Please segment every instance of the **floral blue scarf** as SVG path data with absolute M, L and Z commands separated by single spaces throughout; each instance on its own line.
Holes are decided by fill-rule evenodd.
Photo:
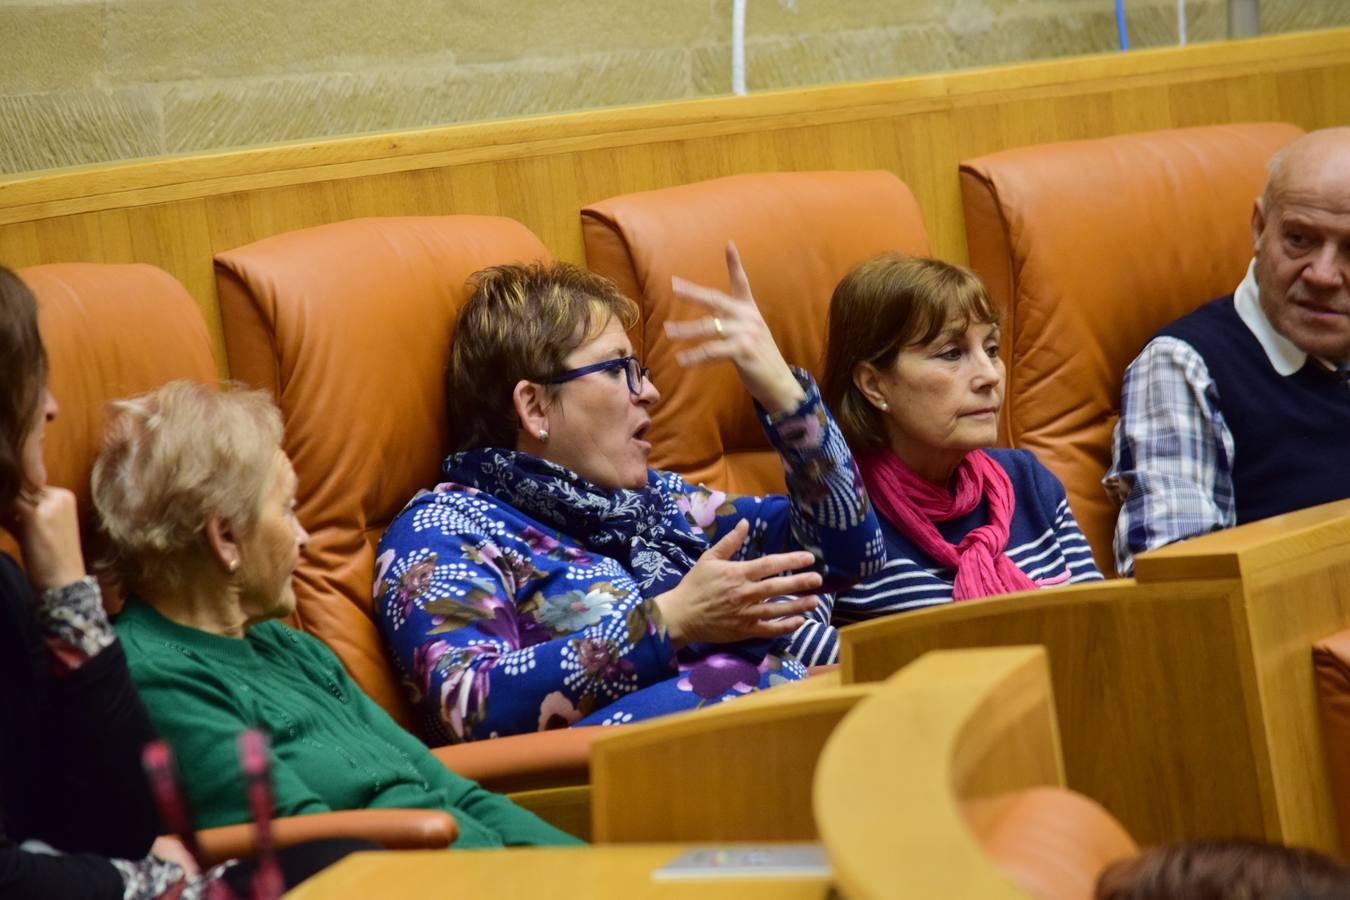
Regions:
M 601 488 L 568 469 L 529 454 L 487 447 L 453 454 L 446 460 L 443 471 L 446 479 L 488 493 L 525 514 L 555 528 L 592 551 L 619 561 L 638 580 L 644 597 L 654 597 L 675 587 L 707 547 L 706 539 L 688 531 L 675 498 L 659 488 L 657 474 L 649 469 L 647 486 L 638 490 Z
M 655 597 L 677 586 L 709 544 L 704 537 L 691 533 L 673 495 L 660 488 L 657 473 L 649 469 L 647 486 L 639 490 L 601 488 L 568 469 L 529 454 L 487 447 L 453 454 L 444 462 L 443 471 L 446 480 L 488 493 L 534 519 L 551 526 L 593 552 L 618 560 L 635 577 L 645 598 Z M 738 684 L 759 684 L 762 668 L 780 663 L 768 657 L 788 638 L 774 640 L 752 639 L 722 645 L 695 643 L 684 646 L 677 655 L 677 663 L 697 695 L 706 700 L 721 696 Z

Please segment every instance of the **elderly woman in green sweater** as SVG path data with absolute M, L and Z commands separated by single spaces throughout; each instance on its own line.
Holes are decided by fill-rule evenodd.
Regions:
M 135 683 L 157 729 L 174 746 L 185 787 L 202 826 L 228 825 L 250 819 L 234 748 L 238 733 L 251 726 L 263 726 L 272 742 L 276 816 L 360 808 L 444 809 L 456 818 L 460 832 L 455 848 L 579 843 L 510 801 L 450 772 L 358 688 L 326 645 L 277 621 L 293 610 L 292 574 L 307 537 L 294 512 L 296 476 L 280 445 L 282 426 L 278 411 L 262 393 L 215 391 L 191 382 L 175 382 L 140 398 L 116 403 L 93 475 L 93 498 L 112 551 L 112 565 L 130 600 L 116 623 Z

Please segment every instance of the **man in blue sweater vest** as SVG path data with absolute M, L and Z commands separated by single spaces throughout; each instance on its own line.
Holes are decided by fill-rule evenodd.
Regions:
M 1350 127 L 1309 133 L 1278 153 L 1270 164 L 1268 182 L 1252 213 L 1255 259 L 1234 294 L 1211 302 L 1159 330 L 1125 372 L 1121 414 L 1113 438 L 1113 464 L 1103 482 L 1124 501 L 1114 540 L 1119 574 L 1132 575 L 1134 555 L 1187 537 L 1350 496 Z

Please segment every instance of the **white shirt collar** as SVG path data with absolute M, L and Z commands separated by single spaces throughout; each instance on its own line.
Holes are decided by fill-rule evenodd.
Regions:
M 1243 280 L 1234 292 L 1234 304 L 1238 315 L 1260 344 L 1273 368 L 1279 375 L 1287 377 L 1299 371 L 1306 363 L 1308 354 L 1273 328 L 1260 303 L 1259 290 L 1255 277 L 1253 259 Z

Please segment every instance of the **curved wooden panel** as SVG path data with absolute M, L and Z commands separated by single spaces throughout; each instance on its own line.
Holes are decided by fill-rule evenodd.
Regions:
M 1029 897 L 997 869 L 964 819 L 961 802 L 1035 785 L 1062 785 L 1063 776 L 1045 654 L 1038 646 L 929 654 L 901 671 L 845 718 L 825 745 L 815 779 L 814 809 L 842 894 L 856 899 L 921 897 L 996 899 Z

